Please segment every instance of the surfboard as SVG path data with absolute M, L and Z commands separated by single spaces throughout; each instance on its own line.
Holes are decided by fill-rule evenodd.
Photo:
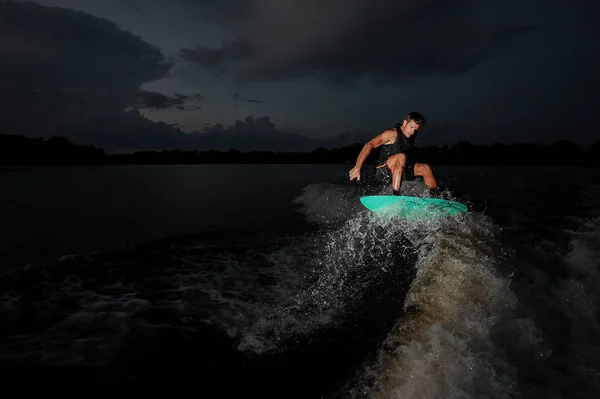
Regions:
M 368 209 L 376 213 L 387 213 L 407 219 L 423 219 L 454 215 L 467 212 L 467 208 L 463 203 L 436 198 L 430 198 L 411 196 L 396 196 L 376 195 L 374 196 L 366 196 L 360 198 L 361 203 Z

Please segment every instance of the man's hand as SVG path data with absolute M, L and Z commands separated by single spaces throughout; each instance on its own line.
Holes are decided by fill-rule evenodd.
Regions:
M 350 170 L 349 175 L 351 181 L 355 179 L 358 181 L 360 180 L 360 168 L 358 167 L 354 167 L 354 168 Z

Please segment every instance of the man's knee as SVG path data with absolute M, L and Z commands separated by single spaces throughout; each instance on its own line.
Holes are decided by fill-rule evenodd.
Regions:
M 393 170 L 396 169 L 404 169 L 407 159 L 405 154 L 401 153 L 398 153 L 393 155 L 388 159 L 387 164 L 389 168 Z
M 415 173 L 416 175 L 425 176 L 433 175 L 433 172 L 429 164 L 425 163 L 416 163 L 415 166 Z

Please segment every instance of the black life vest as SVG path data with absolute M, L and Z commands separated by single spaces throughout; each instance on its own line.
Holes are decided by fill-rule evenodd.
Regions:
M 398 133 L 398 137 L 394 143 L 385 145 L 385 144 L 380 147 L 381 149 L 379 157 L 378 165 L 382 165 L 386 163 L 387 159 L 392 155 L 402 152 L 408 155 L 408 153 L 414 146 L 416 132 L 409 140 L 402 132 L 400 128 L 401 124 L 397 124 L 395 127 Z

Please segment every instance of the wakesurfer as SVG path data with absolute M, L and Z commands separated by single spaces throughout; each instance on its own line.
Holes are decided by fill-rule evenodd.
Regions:
M 364 145 L 357 158 L 355 166 L 350 170 L 349 175 L 350 180 L 360 180 L 360 171 L 363 164 L 373 149 L 382 146 L 376 170 L 376 179 L 389 182 L 391 176 L 392 190 L 394 195 L 400 195 L 400 190 L 403 179 L 411 181 L 417 176 L 423 177 L 424 182 L 430 192 L 434 192 L 438 187 L 435 177 L 429 164 L 421 161 L 416 155 L 414 144 L 417 132 L 420 128 L 425 126 L 425 119 L 419 112 L 409 112 L 402 123 L 398 123 L 392 128 L 387 129 L 372 139 Z

